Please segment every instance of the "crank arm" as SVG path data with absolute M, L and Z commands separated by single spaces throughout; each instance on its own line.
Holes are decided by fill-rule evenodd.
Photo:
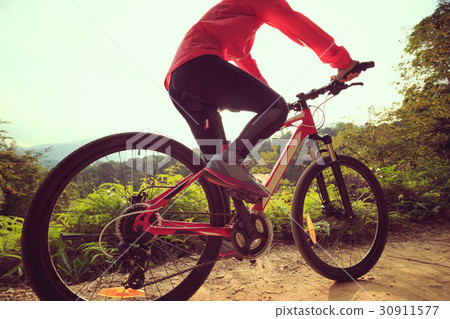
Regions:
M 245 229 L 247 233 L 250 237 L 251 239 L 255 239 L 259 237 L 260 235 L 255 226 L 252 222 L 250 218 L 250 214 L 247 208 L 241 200 L 237 200 L 234 198 L 232 198 L 236 209 L 239 216 L 244 225 Z

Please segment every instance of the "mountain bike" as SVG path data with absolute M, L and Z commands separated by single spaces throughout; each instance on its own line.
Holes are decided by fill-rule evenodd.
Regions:
M 273 231 L 270 219 L 263 213 L 272 196 L 257 200 L 238 190 L 228 191 L 209 181 L 202 175 L 206 163 L 200 155 L 171 138 L 148 132 L 134 132 L 113 135 L 101 138 L 79 148 L 59 163 L 47 176 L 35 194 L 24 223 L 22 239 L 23 262 L 25 273 L 36 294 L 43 300 L 187 300 L 201 287 L 216 263 L 221 261 L 220 249 L 224 238 L 230 239 L 237 258 L 253 260 L 261 256 L 272 246 Z M 304 144 L 310 150 L 311 162 L 298 181 L 292 198 L 291 225 L 295 243 L 306 262 L 321 275 L 336 281 L 353 280 L 367 273 L 380 258 L 386 242 L 388 223 L 387 209 L 382 189 L 373 173 L 364 165 L 352 157 L 335 154 L 330 136 L 318 135 L 308 101 L 327 93 L 334 97 L 344 90 L 363 83 L 343 83 L 333 80 L 324 87 L 296 95 L 298 100 L 288 106 L 296 114 L 286 121 L 283 127 L 295 127 L 295 131 L 284 148 L 265 185 L 272 195 L 304 139 L 308 137 Z M 359 63 L 359 72 L 375 66 L 373 62 Z

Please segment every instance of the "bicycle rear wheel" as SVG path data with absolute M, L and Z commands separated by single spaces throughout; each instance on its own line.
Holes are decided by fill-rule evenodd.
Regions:
M 187 300 L 198 290 L 214 266 L 222 241 L 221 237 L 176 235 L 156 236 L 133 229 L 134 220 L 146 207 L 142 202 L 156 197 L 190 174 L 199 172 L 205 165 L 193 152 L 178 142 L 156 134 L 138 133 L 123 133 L 102 138 L 86 145 L 71 154 L 53 169 L 41 185 L 34 197 L 24 224 L 22 239 L 23 262 L 26 275 L 39 298 L 43 300 L 131 300 Z M 162 218 L 177 221 L 196 221 L 219 227 L 224 225 L 223 203 L 219 188 L 200 177 L 197 181 L 175 195 L 166 205 L 157 211 Z M 127 281 L 135 264 L 119 258 L 118 243 L 127 236 L 140 237 L 139 242 L 149 255 L 140 289 L 123 290 L 123 283 Z M 100 248 L 98 240 L 103 229 L 102 247 L 106 254 Z M 118 295 L 113 297 L 114 288 Z
M 338 159 L 354 215 L 354 218 L 347 218 L 344 213 L 344 206 L 331 165 L 330 157 L 324 157 L 325 165 L 311 164 L 303 174 L 297 184 L 292 207 L 292 228 L 295 242 L 303 257 L 312 268 L 320 274 L 330 279 L 344 281 L 355 279 L 367 273 L 376 263 L 380 257 L 385 245 L 388 229 L 388 215 L 383 192 L 375 176 L 365 165 L 353 158 L 340 155 Z

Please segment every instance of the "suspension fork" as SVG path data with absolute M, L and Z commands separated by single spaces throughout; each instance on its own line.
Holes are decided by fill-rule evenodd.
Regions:
M 350 219 L 354 217 L 354 213 L 351 204 L 347 189 L 343 176 L 339 160 L 335 151 L 332 145 L 332 139 L 330 135 L 321 136 L 317 134 L 314 134 L 309 136 L 316 144 L 318 140 L 323 141 L 331 158 L 331 167 L 336 180 L 337 185 L 344 209 L 345 217 L 350 218 Z M 324 177 L 322 171 L 316 178 L 323 202 L 323 206 L 326 207 L 330 202 L 328 191 L 325 182 Z M 316 155 L 317 153 L 320 157 L 320 151 L 315 154 L 312 148 L 310 148 L 310 153 L 312 158 L 314 162 L 318 162 L 318 158 Z

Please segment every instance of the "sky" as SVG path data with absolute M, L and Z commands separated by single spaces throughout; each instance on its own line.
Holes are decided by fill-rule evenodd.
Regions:
M 22 146 L 61 143 L 92 139 L 119 132 L 148 130 L 170 136 L 191 147 L 196 146 L 186 122 L 173 106 L 164 87 L 163 82 L 176 50 L 185 33 L 217 0 L 127 0 L 0 0 L 0 120 L 12 122 L 1 127 Z M 326 104 L 326 123 L 342 121 L 364 123 L 369 117 L 369 108 L 394 107 L 393 103 L 402 100 L 394 85 L 400 76 L 393 68 L 400 62 L 406 36 L 421 19 L 433 13 L 436 6 L 436 0 L 287 0 L 292 8 L 306 15 L 334 38 L 337 44 L 344 46 L 355 60 L 364 61 L 374 60 L 377 66 L 357 78 L 366 85 L 348 90 Z M 325 85 L 335 70 L 322 63 L 310 49 L 299 46 L 272 27 L 264 25 L 257 33 L 252 54 L 268 84 L 292 103 L 297 93 Z M 221 112 L 228 138 L 235 138 L 254 114 Z

